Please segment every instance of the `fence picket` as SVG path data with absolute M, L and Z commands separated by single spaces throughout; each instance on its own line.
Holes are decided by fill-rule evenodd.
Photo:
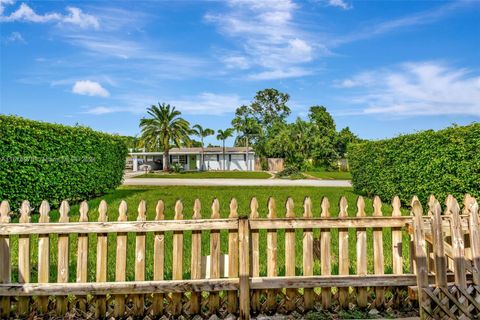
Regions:
M 229 258 L 228 267 L 228 276 L 231 278 L 237 278 L 239 274 L 239 261 L 238 230 L 229 230 L 228 260 Z M 238 298 L 237 291 L 229 291 L 227 294 L 227 309 L 230 314 L 236 314 L 238 310 Z M 235 219 L 238 218 L 238 208 L 237 199 L 233 198 L 230 203 L 230 211 L 229 218 Z
M 348 237 L 348 229 L 344 228 L 340 228 L 338 233 L 339 239 L 339 275 L 349 275 L 349 260 Z M 349 287 L 343 287 L 339 289 L 339 300 L 340 306 L 344 308 L 348 306 L 348 293 Z M 347 210 L 348 208 L 348 204 L 346 199 L 343 195 L 340 200 L 340 206 L 339 218 L 347 218 L 348 214 Z
M 106 282 L 107 278 L 107 234 L 103 233 L 97 235 L 97 247 L 96 282 Z M 106 302 L 106 296 L 102 295 L 96 296 L 95 318 L 105 318 L 107 309 Z M 107 222 L 107 204 L 105 200 L 101 200 L 98 210 L 99 214 L 98 219 L 99 222 Z
M 173 257 L 172 274 L 173 280 L 183 280 L 183 231 L 175 231 L 173 235 Z M 182 311 L 182 293 L 172 293 L 172 299 L 171 312 L 173 316 L 179 316 Z M 175 213 L 174 220 L 183 220 L 183 205 L 181 201 L 177 200 L 175 207 Z
M 210 279 L 216 279 L 220 278 L 220 230 L 211 230 L 210 233 Z M 211 314 L 215 314 L 218 312 L 220 304 L 219 296 L 218 292 L 212 292 L 209 296 L 209 310 Z M 219 205 L 218 199 L 214 199 L 212 206 L 212 210 L 211 219 L 216 219 L 220 218 Z
M 69 234 L 60 234 L 58 237 L 58 254 L 57 277 L 57 283 L 64 283 L 68 282 L 69 268 Z M 62 201 L 59 211 L 60 212 L 59 223 L 68 223 L 69 221 L 68 212 L 69 214 L 70 209 L 69 205 L 67 201 Z M 64 316 L 67 311 L 67 302 L 65 296 L 56 296 L 57 302 L 57 315 Z
M 295 276 L 295 229 L 285 229 L 285 276 Z M 286 300 L 285 304 L 286 310 L 290 312 L 295 309 L 295 302 L 297 291 L 297 289 L 291 288 L 286 288 Z M 293 199 L 289 197 L 286 203 L 286 218 L 295 218 L 294 208 L 294 204 Z
M 460 215 L 460 208 L 457 201 L 453 196 L 449 195 L 447 202 L 447 209 L 450 213 L 452 217 L 451 222 L 452 247 L 453 253 L 454 273 L 456 285 L 462 289 L 466 289 L 466 283 L 465 260 L 465 251 L 464 238 L 462 230 L 462 225 Z
M 313 276 L 313 233 L 312 229 L 303 229 L 303 276 Z M 314 293 L 312 288 L 304 288 L 304 307 L 307 311 L 312 309 L 314 305 Z M 312 218 L 312 205 L 310 197 L 306 197 L 304 201 L 304 218 Z
M 164 280 L 164 264 L 165 242 L 164 244 L 165 238 L 164 232 L 156 232 L 154 235 L 154 241 L 153 274 L 153 280 Z M 154 317 L 158 316 L 163 313 L 164 307 L 164 295 L 160 293 L 153 293 L 152 312 Z M 163 200 L 158 200 L 156 207 L 156 213 L 155 220 L 158 221 L 164 220 L 164 212 L 165 206 Z
M 19 235 L 19 241 L 18 245 L 19 247 L 18 252 L 19 280 L 20 284 L 30 283 L 30 235 Z M 30 223 L 30 214 L 32 210 L 29 202 L 26 200 L 21 203 L 19 223 Z M 23 316 L 27 314 L 29 310 L 29 297 L 19 297 L 18 304 L 18 311 L 20 316 Z
M 1 235 L 0 238 L 0 284 L 11 283 L 11 266 L 10 237 Z M 5 224 L 10 222 L 10 207 L 8 201 L 5 200 L 0 203 L 0 223 L 5 223 Z M 9 318 L 10 314 L 10 297 L 0 297 L 0 318 Z
M 356 250 L 357 266 L 357 275 L 363 276 L 367 274 L 367 237 L 366 228 L 357 228 L 356 236 L 357 236 Z M 363 308 L 367 307 L 368 302 L 367 289 L 366 287 L 359 287 L 357 290 L 357 303 L 358 307 Z M 359 196 L 357 200 L 357 217 L 361 218 L 366 216 L 365 209 L 365 204 L 363 196 Z
M 87 282 L 88 262 L 88 234 L 83 234 L 79 233 L 77 240 L 77 263 L 76 278 L 76 282 L 81 283 Z M 84 200 L 80 205 L 79 211 L 80 215 L 79 218 L 79 222 L 88 222 L 88 203 Z M 86 297 L 82 297 L 78 296 L 77 299 L 78 303 L 78 307 L 81 311 L 86 312 Z
M 145 254 L 146 256 L 145 248 L 146 234 L 143 232 L 136 233 L 135 268 L 135 281 L 145 281 Z M 139 316 L 144 315 L 144 295 L 134 295 L 133 298 L 133 314 Z M 146 221 L 146 204 L 145 200 L 141 200 L 138 207 L 138 212 L 137 221 Z
M 267 232 L 267 277 L 276 277 L 277 275 L 277 231 L 269 229 Z M 267 294 L 266 309 L 268 313 L 274 313 L 276 309 L 276 297 L 277 293 L 275 289 L 267 290 Z M 272 219 L 277 217 L 276 206 L 274 198 L 270 197 L 268 203 L 268 218 Z
M 380 275 L 384 275 L 384 263 L 383 240 L 383 232 L 382 228 L 373 228 L 374 264 L 374 270 L 375 274 Z M 375 287 L 375 306 L 379 307 L 383 306 L 384 302 L 384 287 Z M 381 210 L 382 204 L 380 198 L 376 196 L 373 203 L 374 208 L 373 217 L 382 217 L 382 208 Z
M 38 283 L 49 283 L 50 263 L 49 259 L 50 257 L 50 249 L 49 236 L 48 234 L 38 235 Z M 48 223 L 50 220 L 49 216 L 50 208 L 48 202 L 44 200 L 41 204 L 39 211 L 40 215 L 39 219 L 39 223 Z M 38 309 L 41 314 L 45 314 L 48 310 L 48 297 L 38 297 Z
M 470 240 L 470 244 L 471 248 L 473 269 L 473 281 L 475 285 L 480 285 L 480 235 L 479 220 L 478 216 L 479 212 L 479 207 L 477 202 L 474 198 L 470 197 L 466 203 L 466 207 L 468 211 L 469 217 Z
M 127 243 L 127 233 L 117 233 L 116 244 L 116 249 L 115 280 L 119 282 L 126 280 L 126 265 Z M 114 299 L 115 301 L 114 311 L 113 315 L 118 318 L 123 317 L 125 313 L 125 295 L 115 295 Z M 128 209 L 127 204 L 123 199 L 119 206 L 119 215 L 117 221 L 128 221 L 127 213 Z
M 434 254 L 434 262 L 435 282 L 437 287 L 447 287 L 447 269 L 442 228 L 441 207 L 438 201 L 433 197 L 429 203 L 429 211 L 432 217 L 431 220 L 431 225 L 432 239 Z
M 239 319 L 244 320 L 250 319 L 250 271 L 249 240 L 249 223 L 247 218 L 240 218 L 239 221 L 239 288 L 239 298 L 240 302 L 239 311 Z
M 329 229 L 321 229 L 321 275 L 327 276 L 331 276 L 331 251 L 330 247 L 331 239 L 331 234 Z M 331 288 L 327 287 L 322 287 L 321 291 L 322 303 L 322 307 L 325 309 L 329 309 L 331 305 Z M 322 211 L 321 213 L 321 217 L 326 218 L 330 217 L 330 211 L 329 213 L 330 204 L 328 198 L 324 197 L 321 204 Z
M 191 265 L 191 279 L 201 279 L 202 275 L 201 268 L 202 270 L 201 261 L 202 258 L 201 249 L 202 234 L 201 231 L 192 231 L 192 237 L 191 244 L 192 242 Z M 190 300 L 190 310 L 192 314 L 197 314 L 200 312 L 201 300 L 201 293 L 197 292 L 192 292 Z M 201 203 L 199 199 L 196 199 L 194 203 L 193 214 L 192 219 L 201 219 Z
M 250 254 L 251 266 L 251 277 L 259 277 L 260 273 L 260 266 L 259 259 L 260 255 L 259 246 L 259 230 L 251 230 L 250 234 L 251 240 L 251 250 Z M 252 294 L 251 303 L 250 307 L 253 314 L 256 315 L 260 312 L 260 290 L 253 290 Z M 250 207 L 251 210 L 249 218 L 253 220 L 259 218 L 258 209 L 258 201 L 254 196 L 251 200 Z

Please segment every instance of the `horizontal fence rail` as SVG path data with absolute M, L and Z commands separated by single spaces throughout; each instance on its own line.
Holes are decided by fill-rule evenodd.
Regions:
M 63 201 L 58 211 L 58 221 L 52 222 L 49 204 L 44 200 L 39 209 L 38 222 L 30 222 L 32 209 L 27 200 L 22 203 L 18 221 L 10 222 L 11 212 L 7 200 L 0 204 L 0 317 L 17 316 L 22 317 L 32 313 L 91 318 L 142 316 L 200 316 L 204 317 L 233 315 L 245 319 L 253 315 L 297 312 L 304 313 L 310 310 L 351 308 L 352 304 L 359 308 L 411 308 L 417 296 L 422 302 L 428 290 L 438 277 L 428 259 L 431 253 L 425 253 L 427 269 L 418 254 L 423 249 L 420 240 L 422 231 L 427 250 L 433 250 L 427 244 L 434 239 L 432 230 L 436 230 L 449 239 L 444 246 L 445 255 L 453 257 L 461 252 L 449 238 L 471 232 L 471 212 L 467 210 L 456 215 L 443 215 L 436 221 L 419 209 L 414 198 L 411 215 L 402 215 L 400 200 L 396 196 L 387 211 L 378 197 L 374 197 L 372 210 L 367 210 L 363 196 L 357 199 L 355 211 L 349 210 L 347 199 L 342 197 L 334 217 L 331 213 L 329 199 L 323 198 L 319 212 L 313 212 L 311 198 L 307 198 L 297 210 L 289 197 L 280 211 L 273 197 L 268 200 L 266 217 L 260 217 L 257 199 L 251 199 L 248 218 L 243 214 L 239 217 L 237 200 L 231 199 L 229 213 L 221 214 L 218 199 L 212 202 L 210 219 L 202 218 L 200 200 L 195 201 L 191 219 L 185 219 L 181 200 L 175 203 L 173 220 L 165 220 L 165 204 L 161 200 L 156 203 L 154 217 L 148 214 L 146 201 L 141 200 L 136 209 L 134 222 L 125 201 L 121 201 L 114 222 L 106 202 L 102 200 L 97 210 L 90 210 L 86 201 L 80 204 L 75 222 L 70 222 L 71 210 L 68 201 Z M 479 278 L 476 241 L 469 240 L 465 256 L 465 281 Z M 445 273 L 446 279 L 457 281 L 457 263 Z M 89 215 L 94 211 L 97 221 L 89 221 Z

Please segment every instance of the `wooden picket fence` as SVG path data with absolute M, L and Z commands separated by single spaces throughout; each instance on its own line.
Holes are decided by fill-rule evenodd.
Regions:
M 277 218 L 278 211 L 274 198 L 268 200 L 268 218 L 259 218 L 257 199 L 251 199 L 249 218 L 239 218 L 237 202 L 232 199 L 228 218 L 220 218 L 219 200 L 213 200 L 211 219 L 202 219 L 200 200 L 195 201 L 192 219 L 183 220 L 183 203 L 176 201 L 174 220 L 165 220 L 165 205 L 161 200 L 156 204 L 154 220 L 146 220 L 146 201 L 139 202 L 137 221 L 128 221 L 126 201 L 121 202 L 117 221 L 107 221 L 107 202 L 101 201 L 98 210 L 98 221 L 88 221 L 89 208 L 86 202 L 81 202 L 79 222 L 69 222 L 69 204 L 65 201 L 61 203 L 59 222 L 50 222 L 48 202 L 44 201 L 39 208 L 39 223 L 30 223 L 31 208 L 27 200 L 21 204 L 19 223 L 10 223 L 10 209 L 7 200 L 0 204 L 0 317 L 23 316 L 33 313 L 60 316 L 70 313 L 77 317 L 87 318 L 159 316 L 187 317 L 216 315 L 223 318 L 232 315 L 247 319 L 252 315 L 296 312 L 302 314 L 310 310 L 350 308 L 353 303 L 359 308 L 397 308 L 412 304 L 412 294 L 407 294 L 407 287 L 419 287 L 418 295 L 423 307 L 432 277 L 425 263 L 427 254 L 422 258 L 422 248 L 426 248 L 425 226 L 432 216 L 422 216 L 420 204 L 414 199 L 412 209 L 414 216 L 402 216 L 399 198 L 395 197 L 392 203 L 392 212 L 382 212 L 382 203 L 378 197 L 373 198 L 373 216 L 366 216 L 364 199 L 359 196 L 355 215 L 349 214 L 347 200 L 341 197 L 338 216 L 331 217 L 329 200 L 323 197 L 320 213 L 314 215 L 310 198 L 304 200 L 302 217 L 295 217 L 293 199 L 287 199 L 284 218 Z M 128 234 L 135 236 L 134 281 L 126 281 Z M 166 233 L 172 233 L 172 279 L 165 279 Z M 12 283 L 12 239 L 18 242 L 18 281 Z M 222 273 L 221 233 L 228 233 L 227 260 L 228 275 Z M 202 244 L 207 240 L 210 245 L 208 278 L 202 271 Z M 96 264 L 88 260 L 89 235 L 96 236 Z M 477 267 L 478 237 L 470 241 L 472 263 L 467 271 Z M 373 273 L 368 273 L 367 236 L 372 233 Z M 405 241 L 410 245 L 410 272 L 404 273 L 404 256 L 402 248 Z M 57 265 L 53 267 L 50 262 L 51 239 L 56 239 Z M 355 231 L 355 261 L 351 261 L 349 231 Z M 153 277 L 147 279 L 146 270 L 147 255 L 153 256 Z M 38 246 L 38 266 L 31 266 L 31 246 Z M 385 250 L 391 250 L 391 273 L 385 273 Z M 115 281 L 107 281 L 107 266 L 115 264 Z M 190 270 L 184 270 L 184 250 L 190 250 Z M 147 251 L 147 233 L 153 233 L 153 250 Z M 50 267 L 57 268 L 57 282 L 50 282 Z M 279 265 L 278 248 L 284 246 L 284 265 Z M 88 270 L 95 266 L 95 282 L 88 282 Z M 266 276 L 261 273 L 261 257 L 266 255 Z M 191 233 L 191 248 L 184 245 L 185 232 Z M 76 239 L 76 258 L 69 250 L 72 238 Z M 115 261 L 108 261 L 108 248 L 115 248 Z M 70 268 L 76 265 L 75 282 L 69 281 Z M 338 271 L 332 269 L 333 254 L 338 260 Z M 458 255 L 456 248 L 458 241 L 452 238 L 453 254 Z M 386 235 L 391 238 L 391 248 L 386 247 L 384 243 Z M 116 234 L 116 242 L 109 241 L 108 234 Z M 31 283 L 31 273 L 36 273 L 37 282 Z M 296 263 L 296 256 L 302 256 L 302 266 Z M 421 308 L 433 314 L 436 308 Z M 457 285 L 455 294 L 466 288 Z M 296 233 L 301 233 L 301 244 L 296 239 Z M 261 245 L 261 237 L 266 237 L 266 246 Z M 316 263 L 320 265 L 318 274 L 314 273 Z M 33 243 L 32 238 L 38 236 L 38 243 Z M 338 251 L 334 250 L 333 242 L 338 245 Z M 284 244 L 278 242 L 281 233 Z M 284 275 L 279 275 L 279 270 L 284 268 Z M 461 306 L 467 300 L 459 298 Z M 338 240 L 331 237 L 338 234 Z

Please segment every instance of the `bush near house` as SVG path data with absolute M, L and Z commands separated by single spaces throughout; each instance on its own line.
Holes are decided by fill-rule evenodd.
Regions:
M 21 201 L 28 199 L 33 207 L 38 207 L 42 200 L 46 199 L 56 207 L 63 199 L 77 200 L 87 199 L 100 195 L 121 184 L 127 151 L 125 144 L 120 137 L 95 131 L 87 127 L 77 126 L 73 127 L 30 120 L 15 116 L 0 115 L 0 200 L 8 199 L 13 210 L 18 208 Z
M 466 126 L 453 126 L 436 132 L 432 130 L 397 137 L 392 139 L 377 141 L 372 141 L 350 145 L 348 155 L 353 184 L 355 191 L 378 195 L 385 201 L 390 201 L 394 195 L 399 195 L 404 203 L 408 203 L 412 196 L 417 195 L 424 204 L 429 194 L 434 193 L 438 199 L 444 199 L 449 193 L 461 199 L 466 192 L 476 197 L 480 197 L 480 122 Z

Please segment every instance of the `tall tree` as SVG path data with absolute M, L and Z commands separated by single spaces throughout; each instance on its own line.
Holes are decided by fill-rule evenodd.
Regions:
M 226 155 L 225 148 L 225 140 L 233 136 L 234 129 L 232 128 L 228 128 L 224 130 L 219 129 L 217 132 L 217 137 L 216 135 L 217 140 L 221 140 L 223 145 L 223 170 L 226 170 L 226 166 L 225 155 Z
M 191 132 L 195 135 L 199 137 L 201 141 L 202 154 L 201 155 L 201 170 L 204 170 L 204 138 L 214 134 L 215 133 L 213 129 L 207 128 L 203 128 L 201 125 L 197 124 L 195 125 L 194 125 Z
M 172 143 L 173 144 L 178 147 L 183 143 L 189 142 L 190 126 L 189 122 L 179 116 L 181 116 L 181 112 L 174 107 L 164 103 L 157 105 L 159 106 L 153 105 L 146 110 L 150 118 L 141 118 L 140 123 L 142 138 L 146 144 L 154 149 L 163 149 L 163 171 L 169 171 L 169 152 Z

